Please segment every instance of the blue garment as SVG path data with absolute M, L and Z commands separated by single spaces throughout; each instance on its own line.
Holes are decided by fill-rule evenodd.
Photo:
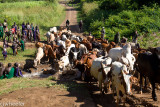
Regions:
M 2 52 L 3 56 L 7 56 L 7 51 L 4 51 Z
M 36 30 L 35 29 L 33 36 L 35 42 L 36 40 Z
M 23 33 L 24 29 L 25 31 L 25 26 L 26 25 L 22 24 L 22 35 Z
M 17 34 L 17 26 L 15 24 L 15 34 Z
M 23 77 L 23 75 L 21 71 L 17 66 L 15 69 L 14 76 L 17 77 Z

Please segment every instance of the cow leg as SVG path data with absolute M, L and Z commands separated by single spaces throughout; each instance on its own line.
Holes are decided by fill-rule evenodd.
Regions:
M 142 75 L 140 73 L 140 94 L 142 94 Z
M 155 83 L 152 79 L 151 81 L 152 89 L 152 97 L 154 101 L 157 101 L 157 97 L 155 91 Z
M 120 102 L 120 98 L 119 91 L 117 88 L 116 86 L 116 88 L 117 100 L 117 106 L 118 106 Z
M 146 90 L 147 88 L 147 77 L 144 77 L 145 83 L 144 89 Z
M 103 95 L 104 94 L 104 90 L 102 90 L 102 81 L 100 79 L 99 84 L 99 86 L 101 94 Z
M 159 84 L 156 84 L 157 91 L 158 90 L 160 90 Z
M 109 80 L 108 89 L 109 92 L 111 92 L 111 80 Z

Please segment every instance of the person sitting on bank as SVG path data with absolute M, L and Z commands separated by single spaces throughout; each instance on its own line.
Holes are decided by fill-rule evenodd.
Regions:
M 14 77 L 14 73 L 15 69 L 14 66 L 13 68 L 11 63 L 8 63 L 8 65 L 5 69 L 5 76 L 8 80 L 9 79 Z
M 3 79 L 4 77 L 4 72 L 5 68 L 2 62 L 0 62 L 0 79 Z
M 15 63 L 14 66 L 15 70 L 14 75 L 16 77 L 23 77 L 21 70 L 20 71 L 18 63 Z

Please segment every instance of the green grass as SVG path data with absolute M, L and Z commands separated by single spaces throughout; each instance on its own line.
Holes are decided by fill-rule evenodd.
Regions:
M 152 34 L 148 36 L 146 35 L 147 36 L 142 36 L 138 38 L 138 43 L 140 43 L 141 48 L 145 48 L 146 49 L 150 47 L 160 47 L 160 32 L 158 32 L 153 34 Z
M 57 1 L 56 2 L 38 1 L 27 1 L 25 2 L 4 3 L 0 3 L 0 22 L 3 23 L 4 19 L 6 19 L 8 23 L 9 27 L 9 29 L 14 22 L 21 27 L 22 22 L 29 23 L 27 22 L 33 23 L 34 27 L 36 25 L 38 25 L 40 30 L 42 40 L 46 40 L 46 39 L 43 35 L 48 31 L 50 27 L 57 26 L 58 26 L 61 24 L 65 17 L 65 13 L 64 8 L 63 6 L 59 5 Z
M 34 59 L 35 58 L 35 54 L 36 48 L 28 49 L 27 49 L 23 52 L 22 50 L 21 52 L 21 47 L 18 51 L 18 55 L 17 56 L 13 56 L 13 53 L 11 48 L 7 48 L 7 57 L 5 61 L 3 57 L 2 54 L 1 54 L 0 58 L 0 62 L 1 62 L 6 65 L 6 64 L 10 63 L 21 62 L 25 62 L 26 59 Z M 0 53 L 2 53 L 2 49 L 3 50 L 1 46 L 0 48 Z
M 7 93 L 21 89 L 35 87 L 42 87 L 53 88 L 57 88 L 61 90 L 80 89 L 78 88 L 85 86 L 82 84 L 78 84 L 73 82 L 71 83 L 57 83 L 57 82 L 52 80 L 52 78 L 51 80 L 52 76 L 44 79 L 38 79 L 22 78 L 18 78 L 6 79 L 0 80 L 0 95 L 5 94 L 3 93 Z

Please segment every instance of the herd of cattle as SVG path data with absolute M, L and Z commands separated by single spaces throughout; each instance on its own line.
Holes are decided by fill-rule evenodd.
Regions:
M 155 83 L 160 83 L 160 47 L 155 48 L 143 49 L 139 47 L 135 47 L 132 43 L 124 43 L 116 44 L 113 42 L 109 42 L 105 40 L 101 39 L 97 39 L 91 36 L 83 37 L 72 34 L 70 30 L 62 29 L 58 31 L 56 27 L 52 27 L 46 34 L 48 44 L 41 43 L 39 42 L 35 44 L 38 50 L 36 55 L 36 59 L 34 61 L 34 66 L 37 67 L 40 62 L 41 58 L 45 56 L 53 62 L 53 64 L 58 64 L 55 69 L 62 73 L 69 65 L 72 68 L 77 68 L 81 73 L 81 79 L 86 80 L 84 81 L 90 82 L 93 77 L 98 80 L 101 93 L 108 91 L 106 89 L 110 90 L 110 86 L 112 86 L 112 90 L 116 93 L 117 97 L 117 102 L 118 104 L 121 98 L 126 99 L 126 94 L 132 94 L 131 87 L 132 89 L 132 83 L 138 82 L 138 79 L 134 75 L 137 74 L 137 70 L 140 74 L 140 86 L 142 92 L 142 77 L 147 77 L 152 85 L 152 97 L 155 102 L 157 99 L 155 91 Z

